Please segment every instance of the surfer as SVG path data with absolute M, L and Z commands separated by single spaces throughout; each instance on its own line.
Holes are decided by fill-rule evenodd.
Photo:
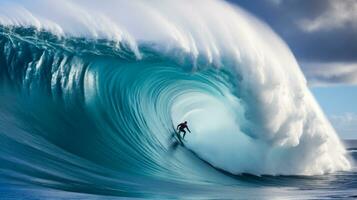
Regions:
M 183 138 L 182 136 L 183 140 L 186 134 L 185 127 L 191 134 L 191 132 L 188 127 L 187 125 L 187 121 L 186 121 L 182 123 L 181 123 L 177 126 L 177 130 L 179 130 L 178 134 L 180 135 L 181 132 L 183 132 Z

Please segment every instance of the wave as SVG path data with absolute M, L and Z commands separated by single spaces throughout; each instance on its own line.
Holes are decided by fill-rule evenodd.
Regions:
M 279 175 L 313 175 L 351 169 L 351 164 L 347 156 L 346 151 L 307 87 L 306 82 L 293 55 L 285 43 L 267 26 L 243 10 L 221 1 L 182 1 L 178 2 L 110 1 L 105 4 L 94 1 L 72 1 L 50 2 L 37 0 L 30 3 L 22 1 L 1 1 L 0 6 L 0 48 L 1 104 L 0 111 L 1 171 L 4 176 L 25 182 L 69 190 L 76 188 L 115 188 L 121 191 L 130 188 L 147 187 L 146 181 L 213 182 L 228 181 L 224 171 L 232 174 Z M 192 133 L 187 135 L 186 147 L 176 147 L 171 135 L 176 124 L 188 120 Z

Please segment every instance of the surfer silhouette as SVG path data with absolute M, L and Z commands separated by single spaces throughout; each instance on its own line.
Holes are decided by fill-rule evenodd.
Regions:
M 178 134 L 180 135 L 181 132 L 183 132 L 183 138 L 182 136 L 183 140 L 186 134 L 185 127 L 191 134 L 191 132 L 188 127 L 187 125 L 187 121 L 186 121 L 182 123 L 181 123 L 177 126 L 177 130 L 179 130 Z

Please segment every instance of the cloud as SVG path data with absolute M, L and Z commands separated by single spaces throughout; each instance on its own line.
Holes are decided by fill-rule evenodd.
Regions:
M 310 86 L 318 86 L 339 85 L 357 85 L 357 63 L 317 63 L 311 62 L 313 63 L 303 63 L 301 66 Z
M 283 39 L 289 46 L 301 65 L 310 85 L 314 86 L 344 84 L 345 85 L 356 85 L 357 41 L 357 0 L 266 0 L 262 1 L 240 0 L 227 0 L 236 4 L 251 12 L 270 25 Z
M 338 1 L 334 0 L 328 0 L 324 2 L 330 6 L 323 13 L 316 17 L 312 19 L 304 19 L 297 21 L 301 29 L 306 32 L 313 32 L 320 31 L 337 29 L 344 28 L 352 28 L 357 29 L 357 0 L 343 0 Z
M 333 115 L 329 116 L 329 119 L 331 123 L 339 134 L 344 138 L 347 139 L 352 138 L 356 138 L 357 134 L 357 113 L 343 113 L 345 114 L 337 115 Z
M 287 43 L 292 50 L 294 54 L 300 62 L 357 62 L 357 0 L 266 0 L 262 1 L 240 0 L 227 0 L 238 5 L 251 12 L 270 25 Z

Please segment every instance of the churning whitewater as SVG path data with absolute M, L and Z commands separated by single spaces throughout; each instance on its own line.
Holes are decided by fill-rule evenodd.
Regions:
M 80 0 L 47 1 L 38 0 L 30 1 L 0 1 L 0 87 L 2 96 L 0 102 L 0 147 L 1 173 L 20 182 L 67 190 L 89 190 L 100 187 L 102 193 L 115 190 L 119 193 L 130 188 L 142 188 L 155 190 L 145 185 L 145 181 L 184 182 L 196 183 L 201 181 L 226 182 L 225 174 L 284 175 L 315 175 L 350 169 L 351 165 L 343 146 L 307 87 L 306 81 L 294 57 L 288 47 L 269 27 L 239 8 L 222 1 L 146 1 L 108 1 L 104 3 Z M 185 147 L 174 147 L 171 136 L 176 125 L 186 119 L 192 132 L 187 134 Z

